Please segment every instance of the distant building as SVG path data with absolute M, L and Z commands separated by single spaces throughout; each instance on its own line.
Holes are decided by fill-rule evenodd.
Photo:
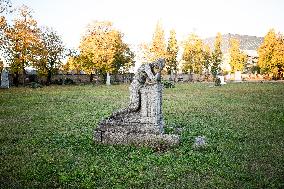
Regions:
M 257 50 L 262 43 L 263 43 L 264 39 L 263 37 L 259 37 L 246 35 L 232 34 L 228 34 L 222 35 L 222 40 L 221 49 L 223 53 L 223 61 L 221 67 L 224 71 L 230 71 L 231 68 L 229 63 L 230 59 L 229 51 L 230 47 L 230 39 L 233 38 L 238 39 L 240 43 L 240 50 L 247 54 L 248 58 L 248 60 L 245 66 L 244 72 L 249 74 L 252 70 L 252 68 L 256 66 L 258 61 L 258 55 Z M 204 42 L 205 43 L 209 45 L 213 51 L 214 47 L 215 37 L 211 37 L 203 40 Z

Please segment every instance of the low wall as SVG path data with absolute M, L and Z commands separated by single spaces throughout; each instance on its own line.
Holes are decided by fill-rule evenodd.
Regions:
M 58 74 L 52 76 L 52 83 L 57 84 L 62 84 L 63 81 L 68 79 L 73 81 L 73 82 L 77 84 L 82 83 L 88 83 L 101 84 L 105 83 L 105 80 L 101 77 L 97 75 L 92 75 L 92 80 L 90 75 L 84 74 Z M 178 74 L 173 76 L 167 75 L 163 75 L 163 79 L 166 80 L 173 80 L 176 82 L 213 82 L 213 78 L 212 75 L 188 74 Z M 131 83 L 131 82 L 133 78 L 134 74 L 119 74 L 117 75 L 111 75 L 111 83 L 115 84 L 116 83 Z M 272 77 L 268 75 L 252 74 L 242 74 L 241 76 L 242 80 L 247 81 L 259 81 L 270 80 L 273 78 Z M 43 84 L 47 83 L 46 82 L 46 77 L 35 75 L 27 75 L 25 80 L 25 84 L 27 84 L 31 82 L 35 82 Z M 224 76 L 225 77 L 225 81 L 234 81 L 234 74 L 229 74 Z M 13 85 L 13 75 L 9 73 L 9 77 L 10 85 Z M 20 83 L 18 84 L 23 84 L 24 78 L 23 80 L 23 75 L 20 75 L 19 78 Z
M 55 82 L 64 80 L 69 79 L 73 81 L 75 83 L 104 83 L 105 81 L 103 77 L 101 76 L 95 75 L 79 74 L 58 74 L 52 76 L 52 82 Z M 111 83 L 129 83 L 132 81 L 133 77 L 134 74 L 118 74 L 114 75 L 110 75 L 111 79 Z
M 71 80 L 75 83 L 94 83 L 98 84 L 106 82 L 105 81 L 102 77 L 102 76 L 95 75 L 79 74 L 55 74 L 57 75 L 53 75 L 51 79 L 51 83 L 58 84 L 59 84 L 66 80 Z M 24 80 L 26 85 L 27 84 L 33 82 L 42 83 L 40 84 L 45 84 L 47 80 L 45 76 L 31 75 L 26 75 L 25 81 L 24 79 L 22 74 L 20 74 L 19 77 L 19 84 L 23 84 Z M 134 74 L 118 74 L 116 75 L 111 75 L 111 82 L 114 83 L 129 83 L 132 81 Z M 14 84 L 13 83 L 13 75 L 9 73 L 9 77 L 10 85 Z
M 179 74 L 175 75 L 167 75 L 163 76 L 163 79 L 166 80 L 173 80 L 177 82 L 212 82 L 213 80 L 213 76 L 211 75 L 192 74 Z

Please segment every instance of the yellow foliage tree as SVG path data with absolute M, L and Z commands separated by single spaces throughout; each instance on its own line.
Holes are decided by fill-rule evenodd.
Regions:
M 275 46 L 275 47 L 271 61 L 272 66 L 270 67 L 273 67 L 272 73 L 273 73 L 275 79 L 279 79 L 284 77 L 284 36 L 282 34 L 278 34 L 277 39 Z
M 185 43 L 184 46 L 184 50 L 182 58 L 184 60 L 183 69 L 185 71 L 191 73 L 201 74 L 203 70 L 205 61 L 204 54 L 204 45 L 202 41 L 197 35 L 193 34 L 191 34 L 188 39 Z
M 283 37 L 284 36 L 279 33 L 278 35 L 276 34 L 274 29 L 271 29 L 266 35 L 262 44 L 259 48 L 258 50 L 259 58 L 258 65 L 261 69 L 261 73 L 268 74 L 272 74 L 275 79 L 279 79 L 279 78 L 283 77 L 284 63 L 284 41 Z
M 177 70 L 177 62 L 178 64 L 177 58 L 178 50 L 179 50 L 177 41 L 176 37 L 176 33 L 175 30 L 171 30 L 170 32 L 170 36 L 168 42 L 167 50 L 166 67 L 168 73 L 176 72 Z
M 209 45 L 204 45 L 203 51 L 204 63 L 204 68 L 207 76 L 209 76 L 210 72 L 209 74 L 209 69 L 211 65 L 212 61 L 212 53 L 210 48 Z
M 10 41 L 5 44 L 6 51 L 10 60 L 10 66 L 12 73 L 15 73 L 14 80 L 17 86 L 19 82 L 19 75 L 20 73 L 24 74 L 23 83 L 25 79 L 25 67 L 32 64 L 33 62 L 37 60 L 37 56 L 38 48 L 40 41 L 40 30 L 37 26 L 37 23 L 35 19 L 33 19 L 31 9 L 24 5 L 19 8 L 18 13 L 19 11 L 19 17 L 14 20 L 14 25 L 6 27 L 4 31 L 5 33 L 6 40 Z
M 78 54 L 76 57 L 76 55 L 74 56 L 69 56 L 66 64 L 64 65 L 63 66 L 64 70 L 67 71 L 71 71 L 76 74 L 79 74 L 82 69 L 83 71 L 82 64 L 80 62 Z
M 100 22 L 96 21 L 89 25 L 86 33 L 83 37 L 81 41 L 79 49 L 80 49 L 80 56 L 84 61 L 81 60 L 83 67 L 91 72 L 95 72 L 103 74 L 108 73 L 113 73 L 117 72 L 122 67 L 127 66 L 125 65 L 132 66 L 134 62 L 133 60 L 134 54 L 130 50 L 127 44 L 122 41 L 123 34 L 119 31 L 113 28 L 112 23 L 107 21 Z
M 0 50 L 5 53 L 7 53 L 7 47 L 9 43 L 8 39 L 6 35 L 6 31 L 8 30 L 8 23 L 7 25 L 6 15 L 12 12 L 12 5 L 10 0 L 0 0 Z
M 156 26 L 155 31 L 153 35 L 152 41 L 149 50 L 150 52 L 149 61 L 154 61 L 160 58 L 166 58 L 167 52 L 165 37 L 164 31 L 162 25 L 160 21 L 158 21 Z
M 214 77 L 215 79 L 216 77 L 216 76 L 220 70 L 221 70 L 220 65 L 222 61 L 223 54 L 221 49 L 222 37 L 221 33 L 218 32 L 215 39 L 214 46 L 214 51 L 212 53 L 212 59 L 211 72 Z
M 239 71 L 243 71 L 244 67 L 244 65 L 247 61 L 247 55 L 240 50 L 240 43 L 237 39 L 231 38 L 230 41 L 230 50 L 229 48 L 230 56 L 230 65 L 233 72 Z
M 1 50 L 4 50 L 5 46 L 5 41 L 6 43 L 5 36 L 6 38 L 5 32 L 7 25 L 6 18 L 4 16 L 0 16 L 0 46 Z
M 45 27 L 41 29 L 40 40 L 40 44 L 38 44 L 38 52 L 37 53 L 39 57 L 36 62 L 35 60 L 32 65 L 38 70 L 38 73 L 47 77 L 47 81 L 46 83 L 48 86 L 51 82 L 51 79 L 52 75 L 58 71 L 62 64 L 62 59 L 64 58 L 65 52 L 65 48 L 62 40 L 58 33 L 54 30 L 51 28 Z
M 141 43 L 139 46 L 140 56 L 140 60 L 142 63 L 146 63 L 151 61 L 152 58 L 150 57 L 152 57 L 150 51 L 150 44 L 145 42 Z

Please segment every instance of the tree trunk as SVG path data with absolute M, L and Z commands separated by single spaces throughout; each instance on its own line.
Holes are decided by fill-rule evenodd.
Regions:
M 47 80 L 46 85 L 50 85 L 51 81 L 51 77 L 52 75 L 51 70 L 48 70 Z
M 13 76 L 13 83 L 17 88 L 19 85 L 19 74 L 17 71 Z
M 90 82 L 94 81 L 93 80 L 93 73 L 91 73 L 90 76 Z
M 23 77 L 22 81 L 23 85 L 25 85 L 26 75 L 25 69 L 24 66 L 22 71 L 23 73 Z
M 189 73 L 189 82 L 193 82 L 193 74 L 191 70 Z

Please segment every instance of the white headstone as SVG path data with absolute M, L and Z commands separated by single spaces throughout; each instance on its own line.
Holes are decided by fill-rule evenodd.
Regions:
M 234 77 L 236 82 L 241 82 L 242 80 L 241 75 L 241 71 L 236 71 L 235 73 L 235 77 Z
M 231 78 L 231 74 L 229 72 L 226 76 L 225 74 L 225 78 L 228 82 Z
M 1 74 L 1 88 L 9 88 L 9 75 L 7 69 L 4 67 Z
M 107 76 L 106 85 L 110 85 L 110 75 L 107 71 Z
M 218 74 L 217 78 L 219 78 L 221 82 L 220 84 L 223 85 L 227 83 L 224 81 L 224 76 L 219 76 Z

